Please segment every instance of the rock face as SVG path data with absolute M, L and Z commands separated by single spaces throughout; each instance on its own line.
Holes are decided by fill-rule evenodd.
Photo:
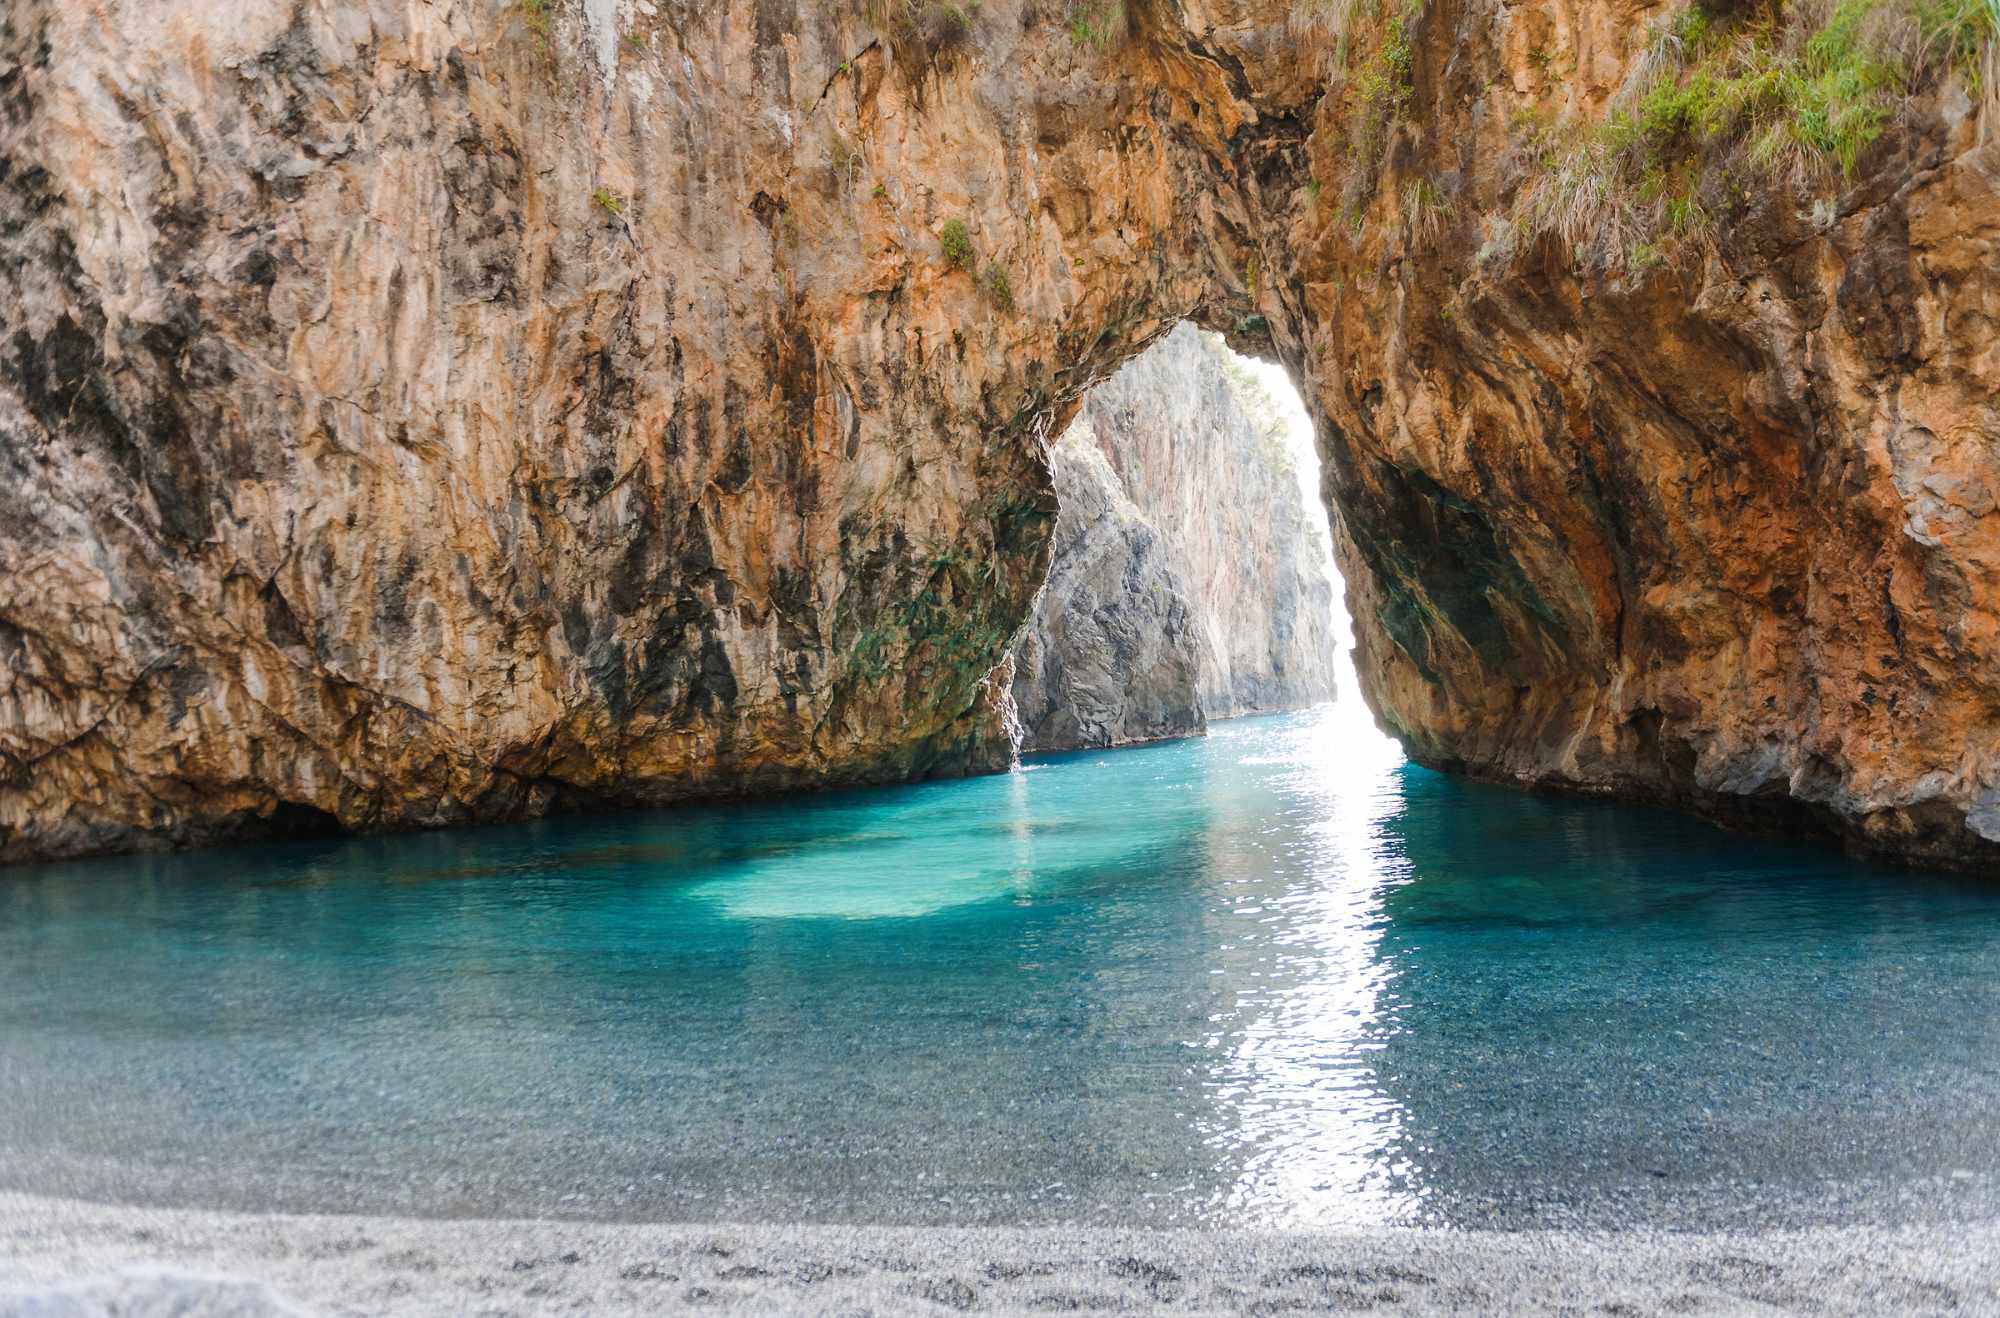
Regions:
M 2000 259 L 2000 127 L 1957 66 L 1927 73 L 1839 167 L 1764 178 L 1685 164 L 1711 120 L 1661 117 L 1644 131 L 1700 240 L 1633 242 L 1589 175 L 1562 163 L 1689 34 L 1648 35 L 1672 7 L 1619 0 L 1444 0 L 1395 8 L 1250 0 L 796 6 L 788 0 L 244 0 L 15 0 L 0 11 L 0 858 L 19 859 L 322 826 L 361 829 L 511 817 L 578 805 L 972 770 L 996 763 L 990 677 L 1042 583 L 1055 511 L 1046 453 L 1097 381 L 1184 318 L 1286 364 L 1316 421 L 1367 699 L 1421 760 L 1507 780 L 1816 822 L 1872 854 L 1986 867 L 2000 859 Z M 1792 59 L 1822 7 L 1797 5 L 1784 21 Z
M 1334 644 L 1325 539 L 1308 522 L 1270 398 L 1232 363 L 1220 341 L 1184 324 L 1095 388 L 1052 452 L 1059 506 L 1048 583 L 1014 652 L 1013 694 L 1028 751 L 1103 746 L 1202 733 L 1209 718 L 1298 708 L 1334 697 Z
M 1207 725 L 1201 701 L 1201 644 L 1184 579 L 1160 530 L 1135 506 L 1100 448 L 1089 420 L 1079 417 L 1054 449 L 1055 483 L 1059 504 L 1048 582 L 1012 654 L 1014 674 L 1010 693 L 1024 751 L 1111 746 L 1204 733 Z

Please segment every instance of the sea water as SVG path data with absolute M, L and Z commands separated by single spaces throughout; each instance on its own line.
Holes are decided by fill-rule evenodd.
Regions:
M 2000 884 L 1867 868 L 1822 847 L 1737 837 L 1672 814 L 1518 793 L 1431 774 L 1331 709 L 1217 724 L 1205 740 L 1040 758 L 1002 776 L 641 814 L 38 867 L 0 873 L 0 1188 L 141 1203 L 250 1209 L 691 1220 L 1275 1226 L 1343 1224 L 1759 1226 L 1991 1216 L 2000 1165 Z

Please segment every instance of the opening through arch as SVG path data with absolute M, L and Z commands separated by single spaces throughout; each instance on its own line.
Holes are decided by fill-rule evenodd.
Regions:
M 1123 745 L 1202 733 L 1212 720 L 1315 708 L 1369 762 L 1399 759 L 1400 751 L 1377 729 L 1360 696 L 1353 666 L 1353 637 L 1332 546 L 1310 418 L 1284 369 L 1234 352 L 1221 336 L 1184 321 L 1091 389 L 1050 452 L 1058 509 L 1046 582 L 1005 663 L 1027 752 Z

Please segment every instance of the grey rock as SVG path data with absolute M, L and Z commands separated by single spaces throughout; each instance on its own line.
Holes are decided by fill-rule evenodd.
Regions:
M 1204 732 L 1208 719 L 1297 708 L 1333 698 L 1335 653 L 1327 543 L 1309 517 L 1272 401 L 1215 337 L 1183 324 L 1096 388 L 1052 452 L 1059 507 L 1049 580 L 1016 647 L 1013 693 L 1028 750 L 1117 745 Z

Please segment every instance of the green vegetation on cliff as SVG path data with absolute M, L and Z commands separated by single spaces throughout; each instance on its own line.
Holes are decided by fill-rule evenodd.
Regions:
M 2000 28 L 2000 0 L 1808 0 L 1783 14 L 1759 8 L 1728 17 L 1690 7 L 1655 25 L 1645 57 L 1605 118 L 1570 132 L 1529 119 L 1525 124 L 1535 156 L 1535 176 L 1523 195 L 1515 227 L 1524 236 L 1556 235 L 1581 264 L 1631 268 L 1656 263 L 1660 244 L 1701 233 L 1756 185 L 1778 183 L 1808 190 L 1854 174 L 1864 153 L 1894 122 L 1906 100 L 1945 77 L 1961 77 L 1975 92 L 1991 81 L 1992 47 Z M 1824 204 L 1813 213 L 1822 224 L 1836 212 Z
M 945 222 L 940 230 L 939 237 L 941 254 L 947 263 L 956 268 L 971 270 L 974 259 L 974 252 L 965 222 L 955 218 Z

